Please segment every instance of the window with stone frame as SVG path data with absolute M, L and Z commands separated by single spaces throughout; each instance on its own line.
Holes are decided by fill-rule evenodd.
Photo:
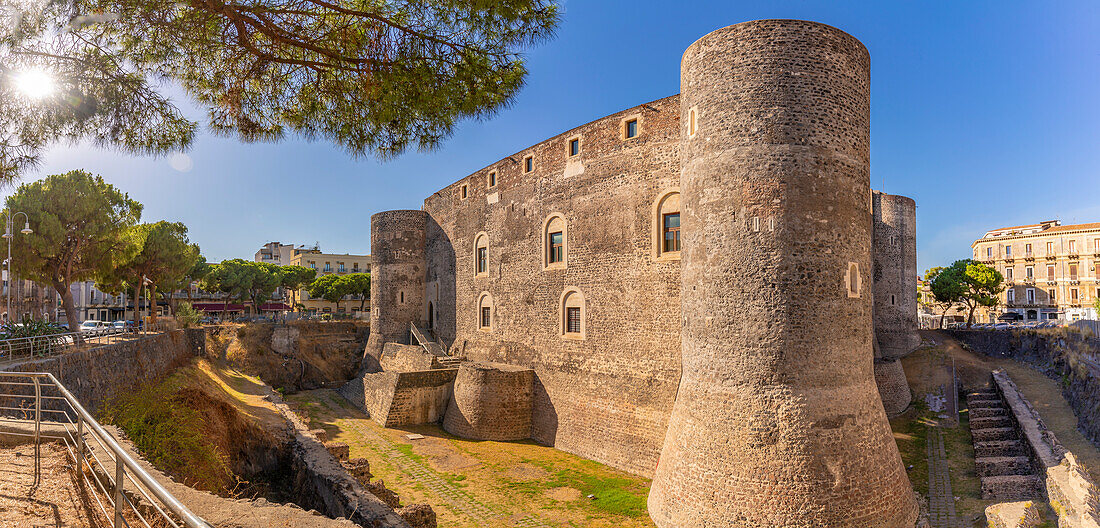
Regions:
M 480 322 L 480 327 L 484 329 L 490 328 L 491 324 L 491 308 L 486 306 L 481 307 Z
M 586 333 L 585 316 L 586 318 L 585 301 L 583 295 L 578 289 L 570 287 L 564 291 L 561 298 L 560 311 L 560 325 L 559 330 L 563 338 L 578 339 L 584 339 Z
M 663 215 L 663 252 L 679 252 L 681 248 L 680 231 L 680 215 L 677 211 L 676 213 L 667 213 Z
M 549 233 L 548 245 L 549 249 L 548 261 L 552 264 L 556 263 L 560 263 L 564 261 L 563 231 L 557 231 Z
M 566 307 L 566 333 L 575 334 L 579 334 L 581 330 L 581 316 L 579 307 Z
M 483 292 L 478 300 L 477 319 L 477 325 L 479 330 L 487 331 L 491 331 L 493 326 L 493 311 L 494 309 L 492 297 L 488 292 Z
M 479 276 L 487 274 L 488 270 L 488 235 L 483 232 L 475 236 L 474 267 L 475 275 Z

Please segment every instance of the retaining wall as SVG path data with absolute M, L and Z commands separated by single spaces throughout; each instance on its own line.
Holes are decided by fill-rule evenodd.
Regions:
M 366 411 L 375 422 L 386 427 L 395 427 L 439 422 L 443 418 L 452 395 L 457 369 L 436 369 L 425 371 L 404 372 L 388 371 L 364 374 L 340 388 L 338 392 L 354 404 Z
M 95 413 L 104 402 L 137 384 L 154 381 L 189 363 L 193 357 L 203 355 L 205 351 L 205 331 L 201 328 L 176 330 L 129 341 L 97 347 L 54 357 L 29 360 L 0 366 L 0 370 L 14 372 L 50 372 L 91 412 Z
M 534 371 L 527 368 L 495 363 L 465 363 L 460 366 L 454 386 L 454 395 L 447 409 L 443 425 L 445 430 L 457 436 L 479 440 L 510 441 L 528 439 L 531 433 L 533 395 L 534 387 Z
M 440 367 L 437 358 L 419 346 L 394 343 L 385 343 L 380 362 L 384 371 L 425 371 Z
M 1015 419 L 1021 436 L 1029 448 L 1030 454 L 1042 474 L 1049 502 L 1059 517 L 1058 528 L 1100 528 L 1100 491 L 1076 458 L 1061 445 L 1054 434 L 1045 425 L 1040 416 L 1003 370 L 993 371 L 993 380 Z

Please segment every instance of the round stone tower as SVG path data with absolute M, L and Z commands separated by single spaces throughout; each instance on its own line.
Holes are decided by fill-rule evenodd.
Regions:
M 880 355 L 887 359 L 895 359 L 908 354 L 920 344 L 916 318 L 918 297 L 917 285 L 915 201 L 907 197 L 876 192 L 872 192 L 873 232 L 874 246 L 873 250 L 874 268 L 873 275 L 875 335 L 878 341 Z
M 649 513 L 659 527 L 912 528 L 918 508 L 876 389 L 873 372 L 869 158 L 869 55 L 861 42 L 827 25 L 793 20 L 765 20 L 738 24 L 710 33 L 689 47 L 682 60 L 681 126 L 684 137 L 681 180 L 682 258 L 682 377 L 649 498 Z
M 371 216 L 371 308 L 370 333 L 365 353 L 364 369 L 374 370 L 386 342 L 406 342 L 410 323 L 423 324 L 424 312 L 426 261 L 425 255 L 428 214 L 418 210 L 396 210 L 377 213 Z

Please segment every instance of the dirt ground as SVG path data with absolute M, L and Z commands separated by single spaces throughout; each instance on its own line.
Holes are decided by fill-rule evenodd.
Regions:
M 0 448 L 0 526 L 18 528 L 31 528 L 61 526 L 69 528 L 95 527 L 90 512 L 85 510 L 85 505 L 73 480 L 73 474 L 70 470 L 65 448 L 57 443 L 46 443 L 41 446 L 42 460 L 41 465 L 42 473 L 39 485 L 34 486 L 34 446 L 28 444 Z
M 311 420 L 312 427 L 325 429 L 331 440 L 348 443 L 352 457 L 368 458 L 374 476 L 400 495 L 404 504 L 426 503 L 434 507 L 440 527 L 502 527 L 506 526 L 612 528 L 653 527 L 645 508 L 650 481 L 555 449 L 530 442 L 495 442 L 463 440 L 448 434 L 435 425 L 390 429 L 380 427 L 330 389 L 300 392 L 286 398 Z M 422 439 L 409 440 L 408 434 L 422 434 Z

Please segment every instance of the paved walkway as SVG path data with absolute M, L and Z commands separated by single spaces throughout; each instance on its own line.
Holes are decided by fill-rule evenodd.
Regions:
M 932 528 L 961 528 L 957 518 L 954 497 L 951 487 L 947 457 L 945 452 L 943 434 L 941 425 L 930 426 L 927 437 L 927 453 L 929 484 L 929 507 L 930 523 Z
M 467 516 L 479 526 L 485 525 L 491 520 L 495 526 L 505 523 L 507 514 L 493 510 L 476 500 L 464 491 L 448 482 L 438 473 L 423 462 L 410 458 L 403 452 L 397 449 L 398 445 L 388 438 L 353 420 L 346 420 L 345 423 L 351 428 L 365 441 L 369 442 L 381 451 L 387 453 L 391 460 L 401 471 L 414 479 L 456 512 Z M 524 528 L 552 528 L 533 514 L 527 514 L 512 521 L 512 526 Z M 341 404 L 332 398 L 340 398 L 333 392 L 326 391 L 321 399 L 326 406 L 337 412 L 342 411 Z

